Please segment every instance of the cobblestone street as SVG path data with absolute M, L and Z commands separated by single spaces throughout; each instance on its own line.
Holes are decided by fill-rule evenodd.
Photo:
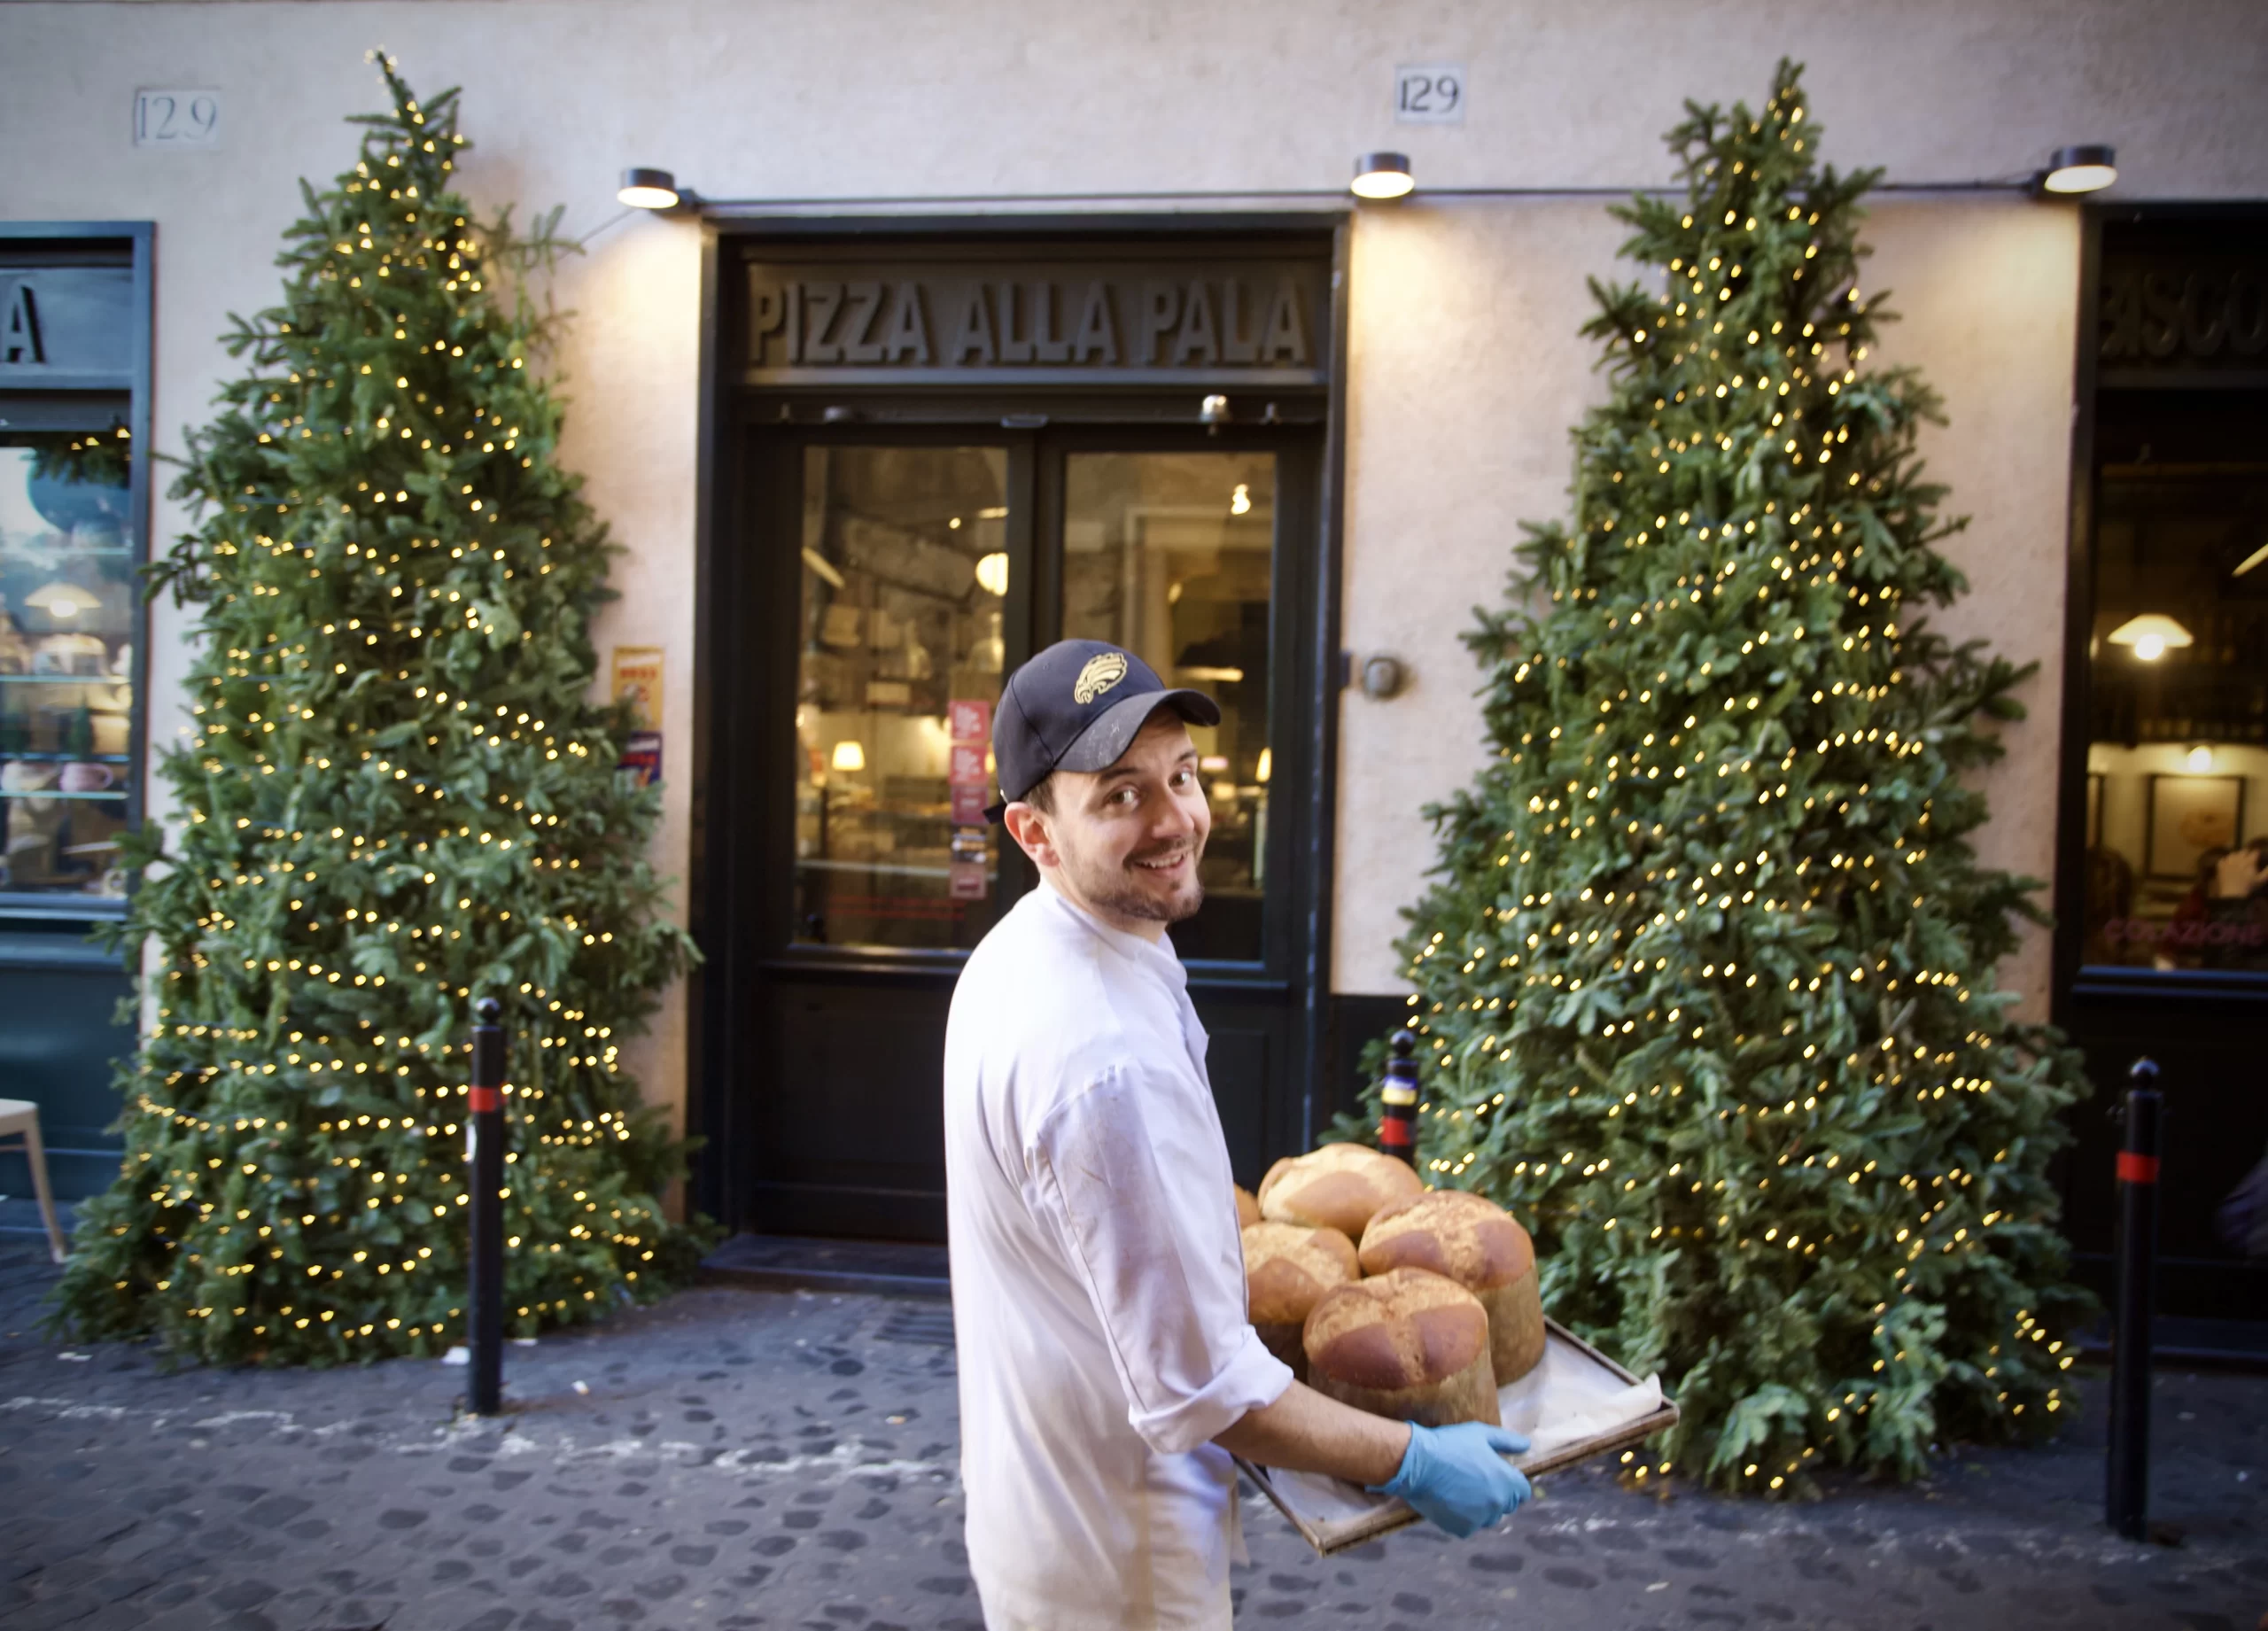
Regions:
M 961 1551 L 950 1314 L 941 1301 L 703 1287 L 589 1332 L 507 1350 L 508 1417 L 490 1424 L 452 1420 L 464 1371 L 426 1361 L 327 1372 L 162 1371 L 145 1349 L 58 1347 L 36 1330 L 37 1301 L 54 1274 L 35 1247 L 8 1242 L 0 1262 L 0 1622 L 13 1631 L 105 1627 L 548 1631 L 620 1626 L 976 1628 L 981 1622 Z M 1839 1488 L 1816 1504 L 1782 1506 L 1626 1490 L 1601 1469 L 1551 1477 L 1540 1501 L 1498 1533 L 1460 1544 L 1413 1530 L 1320 1560 L 1255 1496 L 1243 1509 L 1253 1561 L 1236 1576 L 1239 1620 L 1407 1628 L 1437 1626 L 1924 1627 L 2152 1627 L 2251 1631 L 2268 1605 L 2268 1380 L 2175 1371 L 2160 1376 L 2154 1513 L 2184 1531 L 2179 1547 L 2130 1545 L 2102 1530 L 2100 1379 L 2082 1382 L 2085 1413 L 2064 1442 L 2041 1452 L 1957 1455 L 1929 1485 L 1903 1490 Z

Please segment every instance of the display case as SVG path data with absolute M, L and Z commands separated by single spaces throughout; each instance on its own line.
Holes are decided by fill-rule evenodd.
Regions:
M 139 548 L 132 521 L 132 438 L 121 413 L 97 429 L 23 432 L 0 430 L 0 905 L 116 903 L 126 893 L 117 843 L 139 803 L 134 756 Z

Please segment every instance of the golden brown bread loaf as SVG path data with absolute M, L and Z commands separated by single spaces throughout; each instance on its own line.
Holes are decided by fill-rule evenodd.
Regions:
M 1394 1203 L 1373 1215 L 1362 1239 L 1359 1261 L 1365 1274 L 1379 1275 L 1400 1268 L 1421 1269 L 1452 1278 L 1475 1295 L 1488 1316 L 1492 1364 L 1500 1387 L 1526 1374 L 1542 1358 L 1545 1333 L 1533 1245 L 1526 1231 L 1498 1206 L 1470 1192 L 1440 1189 Z
M 1310 1386 L 1350 1405 L 1385 1417 L 1436 1426 L 1470 1420 L 1501 1425 L 1487 1316 L 1477 1299 L 1453 1280 L 1422 1270 L 1404 1268 L 1325 1293 L 1308 1316 L 1303 1334 Z
M 1363 1146 L 1344 1143 L 1325 1145 L 1305 1155 L 1278 1160 L 1263 1178 L 1257 1197 L 1263 1218 L 1273 1221 L 1335 1228 L 1353 1239 L 1360 1239 L 1372 1215 L 1393 1201 L 1422 1192 L 1423 1182 L 1407 1163 Z
M 1304 1322 L 1317 1302 L 1326 1292 L 1361 1278 L 1353 1241 L 1336 1230 L 1259 1221 L 1241 1231 L 1247 1285 L 1249 1318 L 1265 1345 L 1303 1381 L 1309 1371 L 1301 1339 Z
M 1239 1230 L 1248 1228 L 1262 1220 L 1256 1197 L 1240 1185 L 1232 1185 Z

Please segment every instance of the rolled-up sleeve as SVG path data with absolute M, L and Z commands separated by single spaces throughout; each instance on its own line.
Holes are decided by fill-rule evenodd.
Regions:
M 1285 1392 L 1292 1371 L 1263 1347 L 1248 1322 L 1240 1247 L 1225 1183 L 1192 1182 L 1192 1169 L 1210 1177 L 1214 1164 L 1187 1140 L 1174 1103 L 1181 1086 L 1130 1064 L 1106 1070 L 1085 1090 L 1060 1106 L 1038 1130 L 1031 1153 L 1036 1208 L 1057 1231 L 1104 1331 L 1129 1404 L 1129 1424 L 1153 1450 L 1169 1455 L 1192 1450 Z

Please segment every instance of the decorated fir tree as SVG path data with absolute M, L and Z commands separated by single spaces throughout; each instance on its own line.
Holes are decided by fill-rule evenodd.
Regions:
M 2046 1167 L 2080 1078 L 2060 1037 L 2014 1021 L 1992 975 L 2036 884 L 1979 866 L 1966 839 L 1986 812 L 1960 775 L 1999 752 L 1979 716 L 2013 718 L 2022 670 L 1930 633 L 1919 615 L 1965 586 L 1935 545 L 1955 529 L 1915 458 L 1916 431 L 1938 401 L 1914 371 L 1863 367 L 1884 310 L 1859 287 L 1858 202 L 1875 175 L 1823 167 L 1796 67 L 1783 64 L 1761 112 L 1695 106 L 1672 136 L 1685 196 L 1629 204 L 1627 254 L 1664 270 L 1662 287 L 1593 285 L 1612 395 L 1577 430 L 1573 524 L 1529 527 L 1510 604 L 1466 637 L 1487 672 L 1485 718 L 1494 757 L 1472 788 L 1438 809 L 1439 879 L 1409 916 L 1412 1020 L 1431 1065 L 1419 1151 L 1429 1178 L 1494 1195 L 1534 1228 L 1551 1312 L 1674 1387 L 1684 1415 L 1659 1461 L 1729 1488 L 1790 1491 L 1824 1464 L 1909 1477 L 1936 1442 L 2045 1429 L 2070 1405 L 2062 1331 L 2074 1307 Z
M 154 1026 L 124 1069 L 126 1153 L 117 1184 L 84 1205 L 59 1309 L 88 1336 L 155 1335 L 174 1350 L 213 1361 L 313 1362 L 438 1351 L 464 1329 L 466 1091 L 472 999 L 501 998 L 511 1052 L 506 1322 L 517 1332 L 594 1316 L 666 1282 L 688 1245 L 656 1200 L 682 1160 L 621 1068 L 620 1048 L 688 951 L 642 854 L 658 798 L 617 773 L 620 715 L 585 700 L 595 664 L 587 630 L 612 548 L 555 458 L 562 408 L 534 368 L 550 321 L 499 281 L 544 263 L 553 242 L 478 226 L 448 180 L 459 150 L 454 91 L 423 107 L 384 61 L 392 112 L 366 119 L 360 162 L 318 193 L 289 236 L 283 303 L 237 326 L 228 345 L 250 365 L 190 446 L 175 494 L 201 505 L 204 521 L 151 573 L 197 610 L 190 737 L 163 756 L 174 819 L 137 836 L 128 858 L 143 874 L 120 937 L 130 950 L 152 945 Z

